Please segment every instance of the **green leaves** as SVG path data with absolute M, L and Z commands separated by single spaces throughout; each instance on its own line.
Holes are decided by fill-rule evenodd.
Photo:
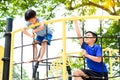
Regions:
M 117 49 L 118 48 L 117 44 L 118 46 L 118 39 L 117 38 L 119 31 L 120 32 L 119 28 L 120 30 L 120 25 L 118 23 L 120 22 L 118 21 L 119 22 L 113 21 L 113 24 L 111 21 L 111 25 L 107 28 L 105 28 L 103 29 L 107 31 L 102 35 L 105 36 L 112 37 L 110 38 L 103 38 L 103 48 L 107 48 L 106 47 Z M 117 37 L 115 38 L 111 38 L 113 37 Z M 105 27 L 105 26 L 104 25 L 104 27 Z

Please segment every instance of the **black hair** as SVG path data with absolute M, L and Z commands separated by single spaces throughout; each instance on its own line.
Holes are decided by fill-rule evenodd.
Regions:
M 34 10 L 30 9 L 26 11 L 25 14 L 25 19 L 26 21 L 30 20 L 30 19 L 35 17 L 36 16 L 36 12 Z
M 96 38 L 95 43 L 97 42 L 97 34 L 91 31 L 87 31 L 85 34 L 89 33 L 93 34 L 91 35 Z

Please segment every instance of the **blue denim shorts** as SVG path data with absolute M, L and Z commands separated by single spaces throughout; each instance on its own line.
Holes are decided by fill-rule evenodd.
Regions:
M 50 34 L 48 34 L 44 36 L 36 36 L 36 39 L 34 39 L 40 42 L 40 46 L 42 42 L 47 41 L 47 44 L 50 45 L 52 37 L 52 35 Z

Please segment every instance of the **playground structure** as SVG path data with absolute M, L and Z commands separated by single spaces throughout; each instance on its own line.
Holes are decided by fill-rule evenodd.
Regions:
M 57 76 L 59 77 L 57 78 L 62 77 L 63 80 L 67 80 L 67 77 L 75 77 L 71 75 L 69 76 L 66 75 L 67 69 L 66 70 L 67 63 L 66 65 L 67 61 L 66 60 L 68 56 L 67 57 L 66 46 L 66 38 L 67 40 L 66 33 L 66 21 L 71 20 L 79 20 L 79 19 L 83 21 L 87 19 L 97 19 L 101 20 L 106 19 L 113 19 L 117 20 L 120 19 L 120 16 L 81 16 L 79 17 L 75 17 L 65 18 L 57 19 L 46 21 L 45 20 L 45 24 L 50 24 L 56 22 L 61 22 L 62 24 L 62 46 L 63 52 L 62 50 L 62 55 L 63 56 L 57 57 L 55 58 L 59 58 L 61 57 L 62 61 L 62 72 L 63 70 L 62 76 Z M 5 52 L 4 57 L 3 61 L 4 59 L 4 70 L 6 70 L 2 72 L 4 72 L 3 75 L 3 80 L 12 80 L 12 76 L 13 66 L 14 62 L 13 64 L 14 49 L 14 38 L 15 38 L 14 36 L 16 33 L 21 31 L 21 28 L 14 31 L 13 32 L 11 27 L 10 31 L 9 28 L 7 33 L 6 31 L 6 36 L 8 36 L 7 40 L 9 40 L 10 37 L 12 39 L 8 42 L 12 42 L 11 43 L 10 45 L 9 43 L 7 47 L 10 49 L 6 51 L 6 46 L 5 48 Z M 115 51 L 119 53 L 120 55 L 120 47 L 119 45 L 119 49 L 115 50 L 106 49 L 106 51 L 110 52 L 111 54 L 107 57 L 112 57 L 112 55 L 111 51 L 115 52 L 113 51 Z M 12 27 L 12 19 L 9 19 L 8 19 L 8 23 L 7 23 L 8 25 L 6 26 L 10 27 L 10 26 Z M 110 62 L 110 72 L 112 72 L 112 60 L 110 60 L 111 64 Z M 29 28 L 32 28 L 39 25 L 39 23 L 34 25 L 29 26 Z M 118 61 L 119 63 L 120 61 L 120 56 L 116 56 Z M 50 79 L 47 74 L 46 79 Z M 7 78 L 5 74 L 6 74 L 7 72 L 8 76 Z M 43 60 L 47 60 L 48 62 L 49 58 Z M 101 39 L 102 37 L 102 33 L 100 37 Z M 116 37 L 119 38 L 120 38 L 120 36 Z M 58 77 L 54 77 L 52 78 L 56 78 Z M 11 47 L 8 47 L 9 45 Z M 6 55 L 9 54 L 9 56 Z M 9 21 L 9 20 L 10 20 L 10 24 Z M 48 65 L 47 63 L 46 66 Z M 105 51 L 104 49 L 103 51 Z M 120 77 L 119 75 L 118 77 Z
M 2 78 L 3 68 L 3 61 L 0 60 L 0 66 L 1 64 L 0 69 L 0 80 Z M 0 45 L 0 59 L 3 58 L 4 52 L 4 47 Z

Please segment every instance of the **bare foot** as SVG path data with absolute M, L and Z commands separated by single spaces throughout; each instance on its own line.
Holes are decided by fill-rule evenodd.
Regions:
M 42 62 L 42 58 L 39 58 L 38 61 L 41 62 Z
M 36 57 L 32 60 L 37 61 L 39 59 Z
M 28 62 L 34 62 L 39 60 L 36 58 L 32 59 Z

